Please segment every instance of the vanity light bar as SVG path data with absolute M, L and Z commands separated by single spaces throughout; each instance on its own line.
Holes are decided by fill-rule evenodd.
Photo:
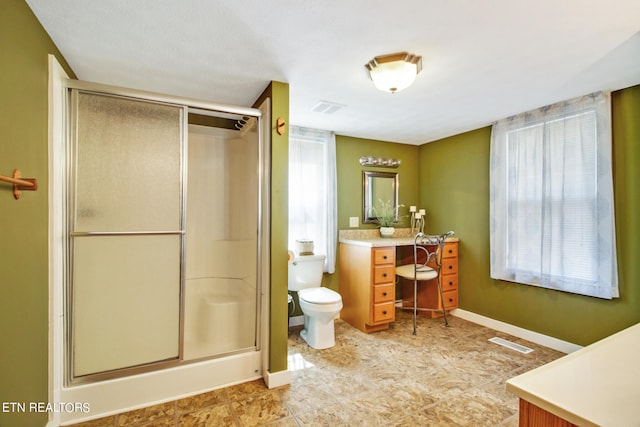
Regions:
M 379 166 L 384 167 L 397 168 L 401 164 L 401 160 L 397 159 L 381 158 L 370 156 L 363 156 L 358 160 L 362 166 Z

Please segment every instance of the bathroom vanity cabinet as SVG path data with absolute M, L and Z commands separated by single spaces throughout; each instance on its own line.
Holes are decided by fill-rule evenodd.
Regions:
M 395 321 L 395 272 L 396 250 L 395 246 L 374 247 L 348 244 L 341 243 L 339 255 L 340 291 L 343 302 L 343 307 L 340 317 L 353 326 L 366 333 L 388 329 L 389 323 Z
M 340 317 L 353 326 L 366 333 L 387 329 L 390 323 L 395 321 L 396 283 L 395 269 L 397 265 L 413 263 L 413 239 L 409 229 L 396 229 L 396 237 L 380 239 L 378 230 L 340 230 L 339 275 L 340 279 L 339 290 L 343 300 L 343 307 Z M 448 238 L 444 246 L 442 279 L 444 306 L 447 311 L 458 307 L 458 238 Z M 442 316 L 442 303 L 439 296 L 436 279 L 419 284 L 418 289 L 418 307 L 433 309 L 438 311 L 419 311 L 420 314 L 433 317 Z M 398 298 L 404 307 L 413 307 L 413 282 L 404 280 L 397 286 L 401 294 Z

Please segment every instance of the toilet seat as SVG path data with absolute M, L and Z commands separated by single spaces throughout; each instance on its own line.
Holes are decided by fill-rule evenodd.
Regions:
M 318 287 L 312 288 L 302 289 L 298 291 L 298 297 L 303 300 L 309 303 L 314 304 L 333 304 L 341 302 L 341 295 L 334 291 L 325 287 Z

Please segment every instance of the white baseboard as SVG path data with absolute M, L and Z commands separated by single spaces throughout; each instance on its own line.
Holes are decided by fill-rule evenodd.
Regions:
M 291 384 L 291 375 L 289 371 L 285 370 L 286 371 L 281 371 L 273 373 L 266 371 L 266 375 L 263 378 L 266 384 L 269 389 Z
M 461 309 L 455 309 L 451 311 L 452 315 L 495 330 L 509 334 L 516 337 L 521 338 L 546 347 L 551 348 L 564 353 L 571 353 L 584 347 L 569 342 L 558 339 L 532 331 L 503 322 L 471 312 Z
M 304 325 L 304 315 L 299 315 L 301 316 L 297 316 L 291 317 L 289 319 L 289 327 Z
M 500 321 L 468 311 L 461 309 L 455 309 L 451 311 L 452 315 L 490 328 L 502 332 L 533 342 L 540 345 L 560 351 L 569 354 L 584 347 L 575 344 L 532 331 Z M 304 325 L 304 315 L 289 317 L 289 327 Z

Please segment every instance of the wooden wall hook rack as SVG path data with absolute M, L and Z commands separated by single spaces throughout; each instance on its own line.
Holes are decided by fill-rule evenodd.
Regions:
M 25 190 L 28 191 L 36 191 L 38 188 L 38 184 L 36 179 L 30 178 L 22 178 L 21 173 L 19 169 L 15 169 L 12 177 L 0 175 L 0 181 L 8 182 L 13 184 L 13 193 L 15 199 L 20 199 L 22 194 L 21 191 Z

